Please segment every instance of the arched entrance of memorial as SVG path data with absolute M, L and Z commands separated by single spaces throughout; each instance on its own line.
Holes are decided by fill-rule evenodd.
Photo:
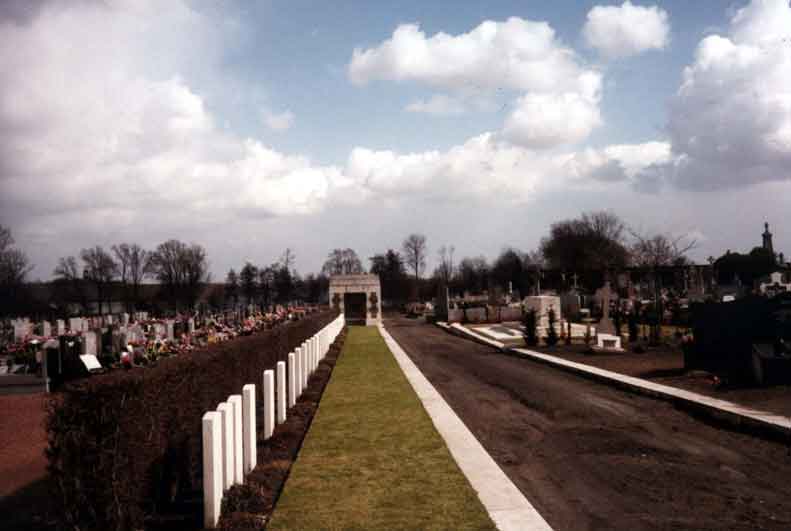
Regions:
M 329 297 L 331 306 L 344 314 L 347 324 L 355 324 L 373 326 L 381 323 L 381 288 L 378 276 L 369 274 L 353 274 L 351 275 L 335 275 L 330 278 Z
M 366 325 L 366 297 L 365 293 L 344 293 L 344 311 L 347 324 L 354 325 Z

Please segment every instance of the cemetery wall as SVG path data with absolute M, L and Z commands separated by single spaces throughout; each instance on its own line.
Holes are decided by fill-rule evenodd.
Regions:
M 68 386 L 49 403 L 47 424 L 49 447 L 47 451 L 50 473 L 57 487 L 62 521 L 69 522 L 69 528 L 92 529 L 143 529 L 146 517 L 164 512 L 201 487 L 202 467 L 202 415 L 250 382 L 260 382 L 264 370 L 273 369 L 277 361 L 284 361 L 289 353 L 331 321 L 338 314 L 327 311 L 263 332 L 214 345 L 187 355 L 160 360 L 156 366 L 94 376 Z

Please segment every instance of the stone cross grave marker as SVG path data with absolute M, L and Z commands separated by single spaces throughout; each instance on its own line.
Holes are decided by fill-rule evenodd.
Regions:
M 614 335 L 616 331 L 613 323 L 609 316 L 609 310 L 612 294 L 609 281 L 606 281 L 604 287 L 600 289 L 602 309 L 602 317 L 597 328 L 598 333 Z

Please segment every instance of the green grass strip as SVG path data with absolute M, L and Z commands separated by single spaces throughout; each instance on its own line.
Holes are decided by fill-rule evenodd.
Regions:
M 474 491 L 460 470 L 376 328 L 372 327 L 351 327 L 338 362 L 320 403 L 319 409 L 280 498 L 268 529 L 275 530 L 450 530 L 496 529 Z

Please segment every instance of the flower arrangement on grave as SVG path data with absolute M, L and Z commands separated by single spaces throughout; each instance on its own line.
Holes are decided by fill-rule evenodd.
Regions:
M 554 309 L 550 308 L 548 312 L 548 326 L 547 335 L 545 339 L 547 346 L 555 346 L 558 341 L 558 337 L 557 332 L 555 327 L 556 323 L 556 315 Z

